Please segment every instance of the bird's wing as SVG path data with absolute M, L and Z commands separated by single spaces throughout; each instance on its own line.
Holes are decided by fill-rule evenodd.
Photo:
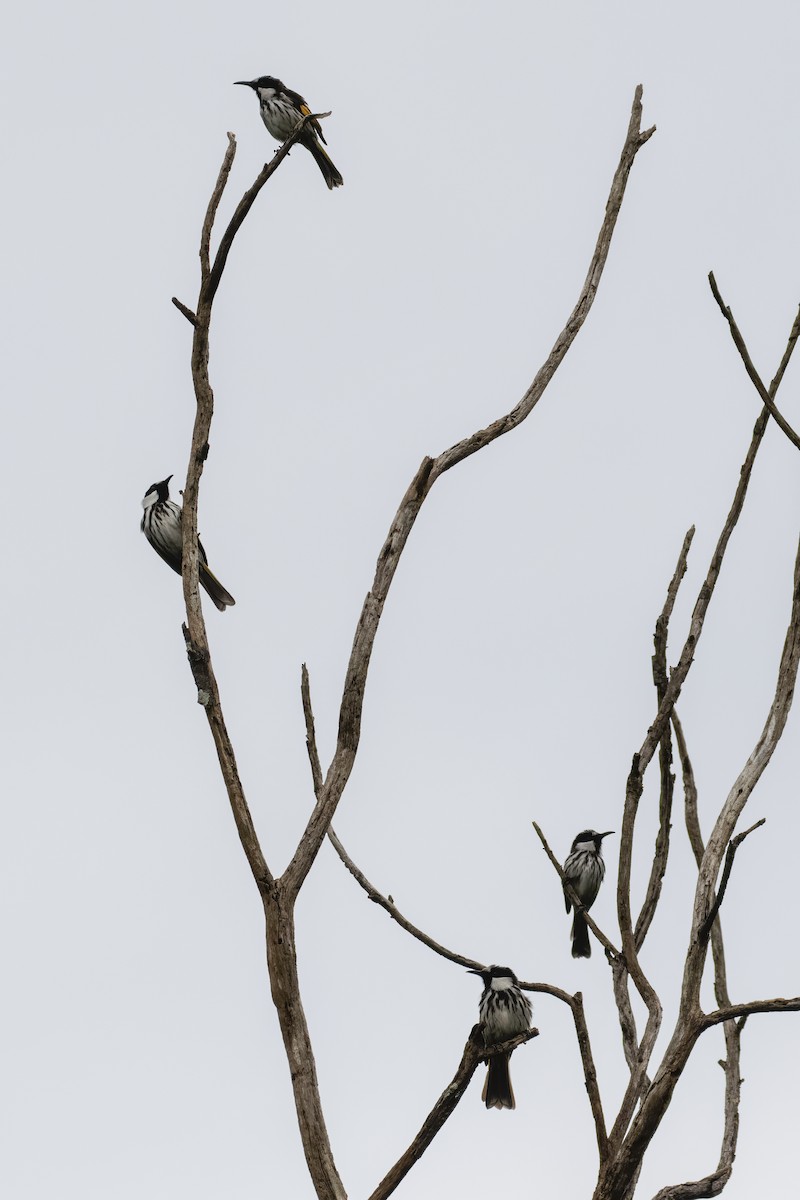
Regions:
M 303 116 L 309 116 L 312 111 L 306 100 L 299 94 L 286 88 L 286 92 Z M 324 144 L 327 144 L 319 122 L 316 120 L 309 122 L 307 128 L 311 129 Z

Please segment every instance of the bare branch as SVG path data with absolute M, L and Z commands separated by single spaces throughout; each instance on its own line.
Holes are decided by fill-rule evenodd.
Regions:
M 571 999 L 570 1005 L 573 1017 L 584 1074 L 585 1085 L 594 1123 L 599 1158 L 601 1167 L 608 1155 L 608 1139 L 602 1103 L 584 1010 L 582 993 L 578 992 Z
M 629 977 L 621 956 L 617 959 L 610 958 L 612 973 L 614 1000 L 617 1006 L 624 1054 L 627 1066 L 631 1072 L 638 1068 L 639 1046 L 637 1029 L 628 987 Z M 640 1077 L 642 1090 L 649 1086 L 649 1079 L 644 1072 Z M 639 1097 L 632 1096 L 631 1114 Z
M 209 249 L 214 218 L 231 165 L 234 143 L 232 138 L 207 213 L 201 240 L 201 283 L 194 325 L 191 366 L 197 406 L 183 504 L 183 585 L 188 621 L 184 631 L 189 661 L 214 739 L 236 826 L 249 864 L 260 891 L 265 912 L 267 952 L 271 989 L 288 1063 L 301 1138 L 309 1173 L 318 1196 L 327 1200 L 346 1200 L 346 1194 L 335 1164 L 322 1109 L 312 1046 L 303 1009 L 296 962 L 293 900 L 272 877 L 261 850 L 238 773 L 234 752 L 223 716 L 199 595 L 198 576 L 197 506 L 201 474 L 208 451 L 214 399 L 209 377 L 209 333 L 213 302 L 227 256 L 236 233 L 257 194 L 297 138 L 297 129 L 242 200 L 223 237 L 213 266 L 209 266 Z
M 323 119 L 331 114 L 308 114 L 297 124 L 291 134 L 281 145 L 275 153 L 269 163 L 265 164 L 255 181 L 241 199 L 222 237 L 212 266 L 203 274 L 202 301 L 210 306 L 218 288 L 234 239 L 262 188 L 284 160 L 303 132 L 306 126 L 316 120 Z
M 577 303 L 549 356 L 518 405 L 505 416 L 444 452 L 437 460 L 430 484 L 441 474 L 521 423 L 535 406 L 573 342 L 591 309 L 608 255 L 612 237 L 636 154 L 655 132 L 655 125 L 642 133 L 641 129 L 643 88 L 640 84 L 636 89 L 627 133 L 620 160 L 612 182 L 603 222 L 584 285 Z
M 699 1200 L 703 1197 L 712 1197 L 721 1193 L 732 1173 L 738 1139 L 741 1090 L 741 1035 L 746 1019 L 724 1023 L 723 1030 L 726 1046 L 726 1058 L 721 1064 L 725 1073 L 724 1106 L 724 1121 L 719 1160 L 716 1170 L 701 1179 L 667 1187 L 661 1190 L 655 1200 Z M 673 709 L 672 722 L 682 769 L 686 826 L 692 850 L 699 870 L 705 850 L 699 823 L 696 784 L 684 734 L 677 712 Z M 729 1005 L 724 948 L 721 923 L 717 917 L 711 928 L 711 942 L 714 971 L 715 994 L 720 1005 Z
M 186 318 L 192 326 L 195 326 L 197 322 L 197 318 L 193 311 L 186 306 L 177 297 L 172 297 L 172 303 Z
M 204 709 L 215 744 L 222 774 L 239 836 L 256 883 L 262 892 L 272 883 L 272 877 L 261 849 L 243 789 L 233 747 L 224 718 L 199 596 L 197 513 L 200 479 L 208 451 L 208 441 L 213 411 L 213 394 L 208 373 L 208 346 L 211 300 L 203 303 L 205 284 L 201 283 L 192 347 L 192 375 L 197 405 L 183 501 L 182 525 L 183 537 L 182 578 L 187 617 L 184 633 L 188 659 L 198 690 L 198 698 Z M 207 248 L 215 214 L 228 177 L 235 152 L 235 141 L 230 134 L 228 145 L 203 225 L 202 242 Z
M 718 580 L 728 543 L 742 510 L 755 460 L 770 414 L 764 409 L 757 419 L 730 510 L 724 524 L 691 617 L 689 632 L 678 662 L 672 672 L 655 720 L 648 731 L 641 748 L 634 756 L 627 783 L 620 846 L 617 895 L 618 918 L 622 937 L 622 952 L 634 983 L 648 1008 L 649 1018 L 640 1050 L 643 1070 L 646 1066 L 660 1025 L 660 1004 L 639 963 L 631 921 L 630 894 L 634 829 L 639 800 L 642 796 L 644 775 L 663 734 L 664 726 L 669 720 L 691 666 L 711 599 Z M 770 397 L 774 399 L 800 333 L 800 310 L 794 322 L 779 369 L 770 386 Z M 686 1045 L 686 1037 L 676 1035 L 674 1054 L 680 1057 Z M 699 988 L 698 964 L 702 975 L 702 964 L 694 959 L 695 987 Z M 610 1135 L 612 1140 L 621 1127 L 618 1123 Z
M 346 867 L 366 893 L 370 900 L 385 910 L 399 926 L 427 947 L 446 959 L 470 970 L 481 970 L 483 964 L 448 949 L 426 934 L 403 916 L 392 900 L 380 893 L 350 858 L 332 827 L 328 831 L 329 840 Z
M 533 1029 L 501 1046 L 486 1049 L 477 1035 L 478 1028 L 476 1025 L 465 1046 L 461 1061 L 453 1079 L 439 1098 L 411 1144 L 373 1192 L 368 1200 L 384 1200 L 393 1193 L 414 1165 L 419 1160 L 455 1109 L 464 1094 L 477 1067 L 481 1061 L 497 1052 L 504 1052 L 538 1035 L 538 1030 Z
M 767 390 L 756 370 L 729 306 L 725 305 L 718 288 L 713 272 L 708 276 L 711 289 L 723 315 L 729 324 L 730 332 L 747 372 L 767 410 L 790 441 L 796 448 L 800 449 L 800 438 L 774 404 L 771 392 Z M 789 341 L 793 344 L 800 333 L 800 311 Z
M 217 211 L 231 171 L 236 151 L 236 140 L 234 135 L 228 132 L 228 147 L 216 183 L 209 201 L 201 232 L 200 249 L 199 253 L 201 268 L 201 280 L 204 285 L 210 275 L 210 240 Z
M 700 939 L 699 932 L 713 904 L 715 883 L 725 849 L 743 809 L 770 759 L 785 727 L 793 696 L 800 656 L 800 543 L 795 560 L 792 611 L 778 673 L 775 696 L 761 737 L 723 806 L 702 857 L 695 897 L 691 934 L 685 965 L 678 1019 L 654 1080 L 642 1098 L 623 1143 L 617 1144 L 617 1135 L 622 1132 L 618 1119 L 610 1135 L 612 1154 L 601 1184 L 608 1195 L 614 1195 L 640 1162 L 670 1103 L 673 1093 L 698 1037 L 711 1026 L 754 1012 L 800 1011 L 800 999 L 756 1001 L 745 1004 L 721 1006 L 716 1013 L 705 1015 L 700 1010 L 699 993 L 708 942 Z M 757 425 L 769 417 L 764 409 Z M 734 1133 L 726 1127 L 726 1135 L 733 1139 Z
M 552 996 L 569 1006 L 572 1013 L 584 1072 L 585 1084 L 595 1124 L 599 1153 L 602 1160 L 607 1151 L 607 1138 L 602 1106 L 581 993 L 572 995 L 552 985 L 538 982 L 519 981 L 519 985 L 523 990 Z M 484 968 L 484 964 L 449 950 L 437 942 L 405 918 L 392 899 L 381 894 L 350 858 L 334 830 L 329 828 L 328 837 L 342 861 L 371 900 L 384 909 L 397 924 L 412 936 L 441 956 L 469 970 L 480 970 Z
M 359 619 L 347 671 L 340 710 L 337 747 L 312 814 L 294 856 L 283 877 L 292 895 L 296 895 L 309 871 L 327 831 L 352 770 L 360 737 L 361 717 L 366 682 L 373 646 L 386 598 L 404 548 L 421 507 L 437 478 L 456 464 L 522 423 L 541 397 L 588 315 L 604 268 L 628 178 L 636 155 L 655 130 L 640 131 L 642 86 L 636 90 L 622 156 L 614 176 L 595 252 L 578 302 L 551 353 L 520 402 L 504 417 L 434 458 L 425 458 L 405 494 L 378 558 L 372 589 L 367 595 Z
M 618 958 L 620 953 L 610 940 L 598 926 L 572 886 L 567 880 L 563 868 L 553 853 L 540 827 L 536 822 L 531 822 L 542 844 L 544 850 L 560 879 L 563 887 L 569 898 L 575 910 L 581 912 L 589 927 L 603 946 L 609 957 Z
M 309 676 L 306 664 L 304 663 L 301 670 L 301 695 L 306 727 L 306 744 L 312 773 L 312 777 L 315 795 L 318 795 L 322 785 L 322 772 L 316 740 L 315 725 L 311 701 Z
M 699 934 L 700 940 L 708 937 L 712 925 L 717 915 L 723 900 L 732 868 L 734 858 L 737 850 L 742 841 L 751 833 L 765 823 L 766 818 L 762 818 L 753 825 L 733 838 L 728 846 L 722 878 L 716 899 L 706 919 L 700 929 Z
M 704 1014 L 701 1020 L 701 1028 L 705 1030 L 723 1022 L 731 1021 L 737 1018 L 762 1013 L 773 1013 L 796 1012 L 800 1011 L 800 996 L 787 999 L 780 998 L 757 1000 L 739 1004 L 732 1004 L 708 1014 Z
M 657 909 L 668 859 L 674 778 L 672 771 L 671 727 L 666 723 L 659 746 L 660 772 L 661 781 L 659 811 L 659 827 L 649 881 L 644 901 L 635 927 L 634 938 L 637 951 L 641 949 Z M 686 572 L 688 554 L 695 531 L 693 525 L 685 536 L 674 573 L 668 587 L 664 606 L 656 624 L 654 635 L 653 676 L 659 707 L 663 701 L 668 685 L 667 660 L 667 644 L 669 623 L 680 583 Z
M 756 746 L 734 784 L 717 818 L 702 859 L 695 894 L 691 937 L 684 975 L 681 1004 L 684 1011 L 699 1007 L 699 992 L 703 971 L 707 942 L 701 935 L 715 902 L 714 890 L 722 859 L 743 810 L 768 764 L 781 737 L 791 708 L 800 660 L 800 540 L 795 557 L 791 614 L 779 665 L 774 697 L 763 729 Z

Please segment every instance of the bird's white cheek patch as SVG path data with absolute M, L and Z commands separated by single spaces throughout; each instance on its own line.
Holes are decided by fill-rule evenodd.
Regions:
M 155 490 L 147 493 L 141 502 L 143 509 L 147 509 L 157 502 L 157 493 Z

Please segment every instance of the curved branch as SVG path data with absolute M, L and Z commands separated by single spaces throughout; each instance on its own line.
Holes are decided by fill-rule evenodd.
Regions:
M 718 1024 L 746 1016 L 763 1013 L 773 1013 L 796 1012 L 800 1011 L 800 997 L 787 998 L 780 998 L 757 1000 L 739 1004 L 731 1004 L 704 1015 L 701 1019 L 701 1030 L 704 1031 Z
M 366 893 L 371 901 L 385 910 L 398 925 L 413 937 L 442 957 L 469 970 L 483 970 L 483 964 L 444 947 L 404 917 L 391 899 L 380 893 L 361 871 L 349 856 L 332 827 L 328 831 L 328 838 L 345 866 Z
M 630 172 L 637 152 L 655 130 L 641 131 L 641 85 L 636 90 L 622 156 L 614 176 L 604 218 L 588 274 L 576 306 L 551 353 L 521 400 L 510 413 L 434 458 L 425 458 L 405 495 L 378 558 L 372 589 L 366 598 L 359 619 L 347 671 L 340 710 L 337 746 L 310 820 L 283 878 L 292 896 L 298 892 L 320 848 L 352 770 L 360 737 L 361 716 L 369 663 L 382 612 L 401 555 L 421 507 L 437 478 L 450 468 L 522 423 L 537 403 L 577 335 L 590 310 L 604 267 Z

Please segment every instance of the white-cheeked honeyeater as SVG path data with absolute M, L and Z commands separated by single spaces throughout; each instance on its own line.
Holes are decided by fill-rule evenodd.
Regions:
M 589 910 L 596 899 L 605 873 L 605 867 L 601 849 L 603 839 L 615 831 L 600 832 L 589 829 L 579 833 L 573 841 L 570 853 L 564 863 L 563 869 L 567 880 L 575 891 L 585 909 Z M 576 909 L 571 929 L 572 946 L 572 956 L 576 958 L 588 958 L 592 955 L 588 927 L 581 911 Z M 566 912 L 570 912 L 572 903 L 565 890 Z
M 148 489 L 142 501 L 143 512 L 141 528 L 151 546 L 176 573 L 181 574 L 182 558 L 182 507 L 169 499 L 169 478 L 153 484 Z M 235 600 L 208 568 L 206 554 L 198 538 L 199 568 L 199 582 L 211 598 L 216 607 L 221 611 L 235 604 Z
M 517 977 L 510 968 L 493 965 L 483 970 L 471 970 L 467 972 L 481 977 L 484 987 L 479 1006 L 480 1024 L 485 1047 L 497 1045 L 529 1030 L 532 1016 L 531 1004 L 519 986 Z M 510 1053 L 494 1054 L 488 1061 L 488 1068 L 482 1096 L 487 1108 L 515 1109 L 515 1099 L 510 1079 L 509 1066 Z
M 250 81 L 237 81 L 237 85 L 247 86 L 254 91 L 259 101 L 262 120 L 271 136 L 281 143 L 286 141 L 302 118 L 311 114 L 312 110 L 300 94 L 288 88 L 277 78 L 266 75 Z M 307 122 L 298 140 L 312 155 L 324 177 L 329 189 L 342 186 L 343 178 L 324 148 L 326 141 L 320 123 L 316 120 Z

